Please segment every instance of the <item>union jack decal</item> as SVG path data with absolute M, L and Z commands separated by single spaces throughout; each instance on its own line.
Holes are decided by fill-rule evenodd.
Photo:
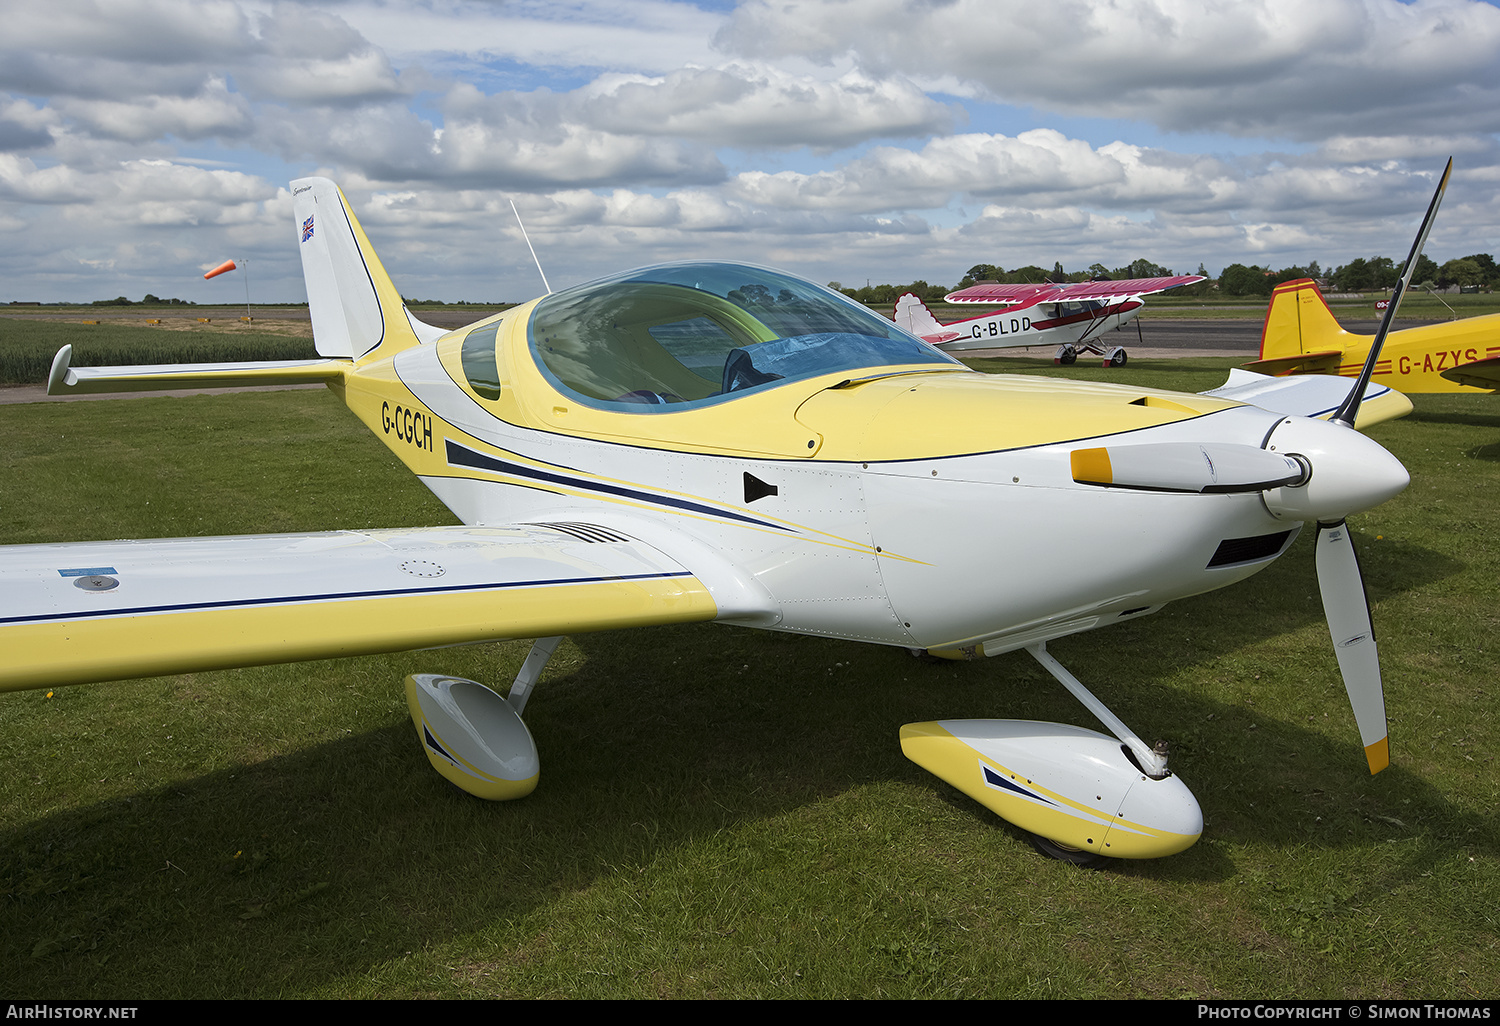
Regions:
M 302 224 L 302 236 L 301 240 L 304 244 L 314 235 L 314 216 L 310 215 Z

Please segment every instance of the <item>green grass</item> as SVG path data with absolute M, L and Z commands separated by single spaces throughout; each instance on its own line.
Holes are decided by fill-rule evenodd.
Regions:
M 427 767 L 403 705 L 402 675 L 433 669 L 505 685 L 526 653 L 525 642 L 0 695 L 0 992 L 10 997 L 1097 997 L 1490 998 L 1500 991 L 1500 777 L 1496 771 L 1500 411 L 1491 397 L 1416 396 L 1417 413 L 1372 431 L 1414 474 L 1407 493 L 1353 522 L 1381 641 L 1394 766 L 1369 777 L 1323 625 L 1308 538 L 1254 579 L 1137 621 L 1056 642 L 1049 648 L 1137 731 L 1174 740 L 1174 766 L 1201 800 L 1205 837 L 1183 855 L 1091 873 L 1041 859 L 1018 832 L 901 757 L 898 725 L 939 716 L 1006 716 L 1091 724 L 1088 715 L 1021 652 L 975 663 L 926 665 L 896 650 L 708 625 L 573 637 L 563 644 L 527 709 L 544 761 L 539 791 L 517 804 L 486 805 L 456 792 Z M 303 391 L 0 407 L 0 526 L 10 542 L 443 523 L 453 520 L 328 393 Z M 1196 391 L 1221 383 L 1230 360 L 1137 361 L 1108 378 Z M 1037 370 L 1070 378 L 1103 375 L 1038 360 Z M 1109 524 L 1078 546 L 1109 545 Z
M 304 359 L 317 356 L 310 338 L 247 328 L 228 331 L 183 331 L 154 326 L 119 324 L 89 324 L 0 316 L 0 384 L 32 384 L 45 382 L 54 354 L 64 345 L 73 345 L 72 366 L 132 365 L 183 362 L 215 362 Z M 108 308 L 91 316 L 109 317 Z

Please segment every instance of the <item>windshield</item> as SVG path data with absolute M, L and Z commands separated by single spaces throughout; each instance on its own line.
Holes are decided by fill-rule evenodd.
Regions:
M 832 373 L 913 364 L 961 368 L 956 360 L 896 328 L 892 322 L 837 293 L 783 273 L 747 265 L 718 263 L 686 263 L 653 266 L 585 284 L 548 296 L 535 308 L 529 328 L 529 343 L 538 365 L 556 388 L 593 407 L 641 412 L 662 412 L 715 403 L 801 379 Z

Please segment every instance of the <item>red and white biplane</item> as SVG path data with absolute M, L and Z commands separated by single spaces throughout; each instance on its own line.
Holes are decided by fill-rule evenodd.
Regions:
M 1123 347 L 1102 341 L 1105 332 L 1121 328 L 1140 313 L 1144 296 L 1204 280 L 1203 275 L 1179 275 L 1163 277 L 1034 284 L 980 284 L 948 294 L 946 302 L 1000 306 L 1005 309 L 942 325 L 920 299 L 909 292 L 899 298 L 893 317 L 899 327 L 946 351 L 1055 345 L 1054 362 L 1072 365 L 1083 351 L 1103 358 L 1104 366 L 1123 366 L 1128 358 Z

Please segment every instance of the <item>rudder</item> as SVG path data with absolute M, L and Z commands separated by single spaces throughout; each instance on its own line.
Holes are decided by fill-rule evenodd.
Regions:
M 1310 279 L 1299 279 L 1281 284 L 1274 289 L 1264 322 L 1260 361 L 1279 360 L 1306 354 L 1321 354 L 1346 349 L 1353 337 L 1339 325 L 1314 281 Z
M 939 323 L 922 301 L 912 293 L 905 293 L 899 298 L 893 313 L 893 320 L 898 327 L 919 338 L 935 334 L 941 331 L 943 326 Z

